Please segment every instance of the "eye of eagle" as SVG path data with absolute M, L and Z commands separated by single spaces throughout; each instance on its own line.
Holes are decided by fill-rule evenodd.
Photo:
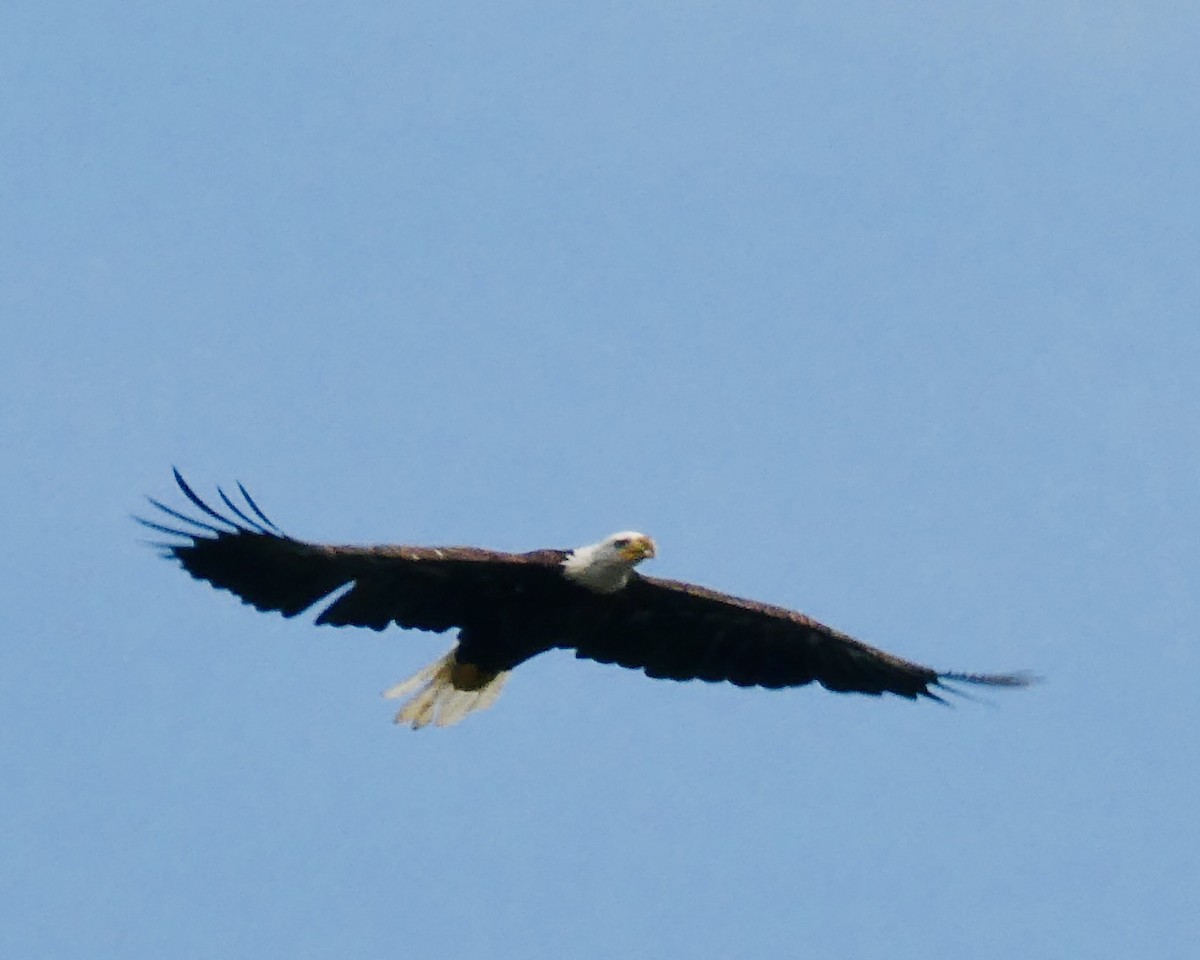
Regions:
M 622 549 L 630 545 L 631 541 L 632 542 L 630 538 L 620 538 L 614 541 L 614 546 L 619 549 Z

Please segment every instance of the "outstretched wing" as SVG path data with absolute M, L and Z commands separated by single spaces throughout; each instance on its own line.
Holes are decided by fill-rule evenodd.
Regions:
M 190 575 L 236 595 L 257 609 L 293 617 L 347 586 L 315 619 L 318 624 L 367 627 L 380 631 L 391 623 L 435 632 L 479 622 L 502 599 L 558 577 L 558 565 L 566 554 L 556 549 L 517 554 L 466 547 L 381 546 L 332 546 L 304 542 L 285 535 L 267 518 L 240 483 L 241 504 L 218 489 L 226 514 L 205 503 L 175 470 L 177 486 L 205 519 L 189 516 L 150 497 L 150 502 L 164 515 L 159 522 L 135 517 L 144 526 L 184 541 L 159 545 L 166 557 L 176 559 Z
M 1022 674 L 945 674 L 870 646 L 799 613 L 743 599 L 677 581 L 635 576 L 623 591 L 608 598 L 608 605 L 597 604 L 576 625 L 576 656 L 643 670 L 649 677 L 679 680 L 729 681 L 737 685 L 777 688 L 803 685 L 815 681 L 829 690 L 877 695 L 887 692 L 910 698 L 942 699 L 931 690 L 946 681 L 1009 687 L 1026 686 L 1033 678 Z

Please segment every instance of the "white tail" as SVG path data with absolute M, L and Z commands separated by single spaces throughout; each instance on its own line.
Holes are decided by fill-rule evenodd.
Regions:
M 431 722 L 440 727 L 453 725 L 470 713 L 485 709 L 494 703 L 511 671 L 487 674 L 473 664 L 459 663 L 456 657 L 457 646 L 444 656 L 407 679 L 384 691 L 383 696 L 389 699 L 409 698 L 395 716 L 395 723 L 409 723 L 414 730 L 422 728 Z

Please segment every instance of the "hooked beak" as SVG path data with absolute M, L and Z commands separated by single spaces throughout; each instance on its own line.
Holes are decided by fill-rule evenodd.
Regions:
M 623 557 L 630 562 L 636 563 L 655 556 L 656 552 L 654 541 L 648 535 L 632 540 L 621 552 Z

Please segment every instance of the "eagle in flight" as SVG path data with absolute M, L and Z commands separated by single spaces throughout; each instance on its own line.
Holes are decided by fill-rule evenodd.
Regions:
M 173 476 L 183 494 L 205 519 L 188 515 L 149 497 L 162 522 L 135 517 L 144 526 L 183 541 L 159 544 L 165 557 L 177 560 L 190 575 L 232 593 L 255 608 L 293 617 L 328 598 L 315 623 L 382 630 L 389 625 L 439 632 L 457 628 L 457 644 L 441 658 L 385 692 L 386 697 L 404 701 L 394 719 L 400 724 L 448 726 L 493 703 L 514 667 L 540 653 L 557 648 L 573 649 L 576 656 L 639 670 L 654 679 L 721 681 L 775 689 L 817 682 L 830 691 L 943 700 L 936 692 L 954 683 L 1013 688 L 1028 685 L 1033 679 L 1025 673 L 985 674 L 941 672 L 877 649 L 794 611 L 729 595 L 691 584 L 641 575 L 634 567 L 657 553 L 652 538 L 629 530 L 573 550 L 545 549 L 518 554 L 463 546 L 344 546 L 309 543 L 285 535 L 263 512 L 240 483 L 241 505 L 218 487 L 225 514 L 201 500 L 176 469 Z

